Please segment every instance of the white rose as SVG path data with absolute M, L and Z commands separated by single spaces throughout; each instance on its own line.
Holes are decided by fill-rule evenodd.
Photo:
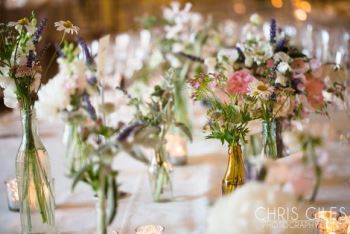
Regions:
M 56 76 L 49 80 L 49 82 L 40 89 L 38 93 L 38 100 L 35 104 L 36 109 L 38 117 L 50 120 L 50 121 L 59 119 L 60 114 L 64 109 L 68 108 L 70 101 L 70 93 L 68 93 L 65 87 L 67 82 L 66 77 L 59 73 Z
M 291 68 L 289 64 L 285 62 L 280 62 L 277 67 L 278 72 L 285 74 L 287 71 L 291 71 Z
M 0 87 L 4 89 L 6 89 L 8 86 L 15 85 L 14 80 L 11 78 L 7 76 L 0 76 Z
M 239 53 L 238 53 L 237 49 L 227 49 L 221 48 L 223 49 L 220 49 L 217 56 L 220 62 L 223 61 L 223 58 L 226 57 L 233 63 L 236 62 L 239 57 Z
M 288 63 L 291 59 L 286 53 L 282 52 L 276 52 L 278 53 L 274 54 L 273 58 L 275 62 L 281 61 L 284 62 Z
M 9 107 L 10 108 L 16 108 L 18 106 L 18 102 L 16 94 L 16 89 L 15 85 L 10 85 L 5 88 L 3 93 L 4 95 L 4 102 L 5 106 Z

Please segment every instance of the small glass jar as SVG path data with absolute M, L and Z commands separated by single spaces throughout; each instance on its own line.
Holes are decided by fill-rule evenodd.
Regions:
M 166 152 L 163 146 L 159 146 L 155 153 L 155 156 L 152 160 L 150 165 L 148 169 L 149 178 L 151 189 L 153 200 L 157 202 L 168 201 L 172 199 L 172 173 L 173 171 L 171 163 L 167 159 Z

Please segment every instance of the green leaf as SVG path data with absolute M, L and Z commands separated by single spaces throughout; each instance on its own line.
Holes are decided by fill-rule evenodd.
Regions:
M 72 185 L 71 190 L 72 188 L 72 192 L 76 186 L 78 182 L 83 180 L 85 172 L 91 168 L 91 164 L 89 164 L 85 166 L 80 169 L 74 176 Z
M 190 139 L 191 142 L 193 138 L 192 139 L 192 134 L 190 130 L 185 124 L 178 122 L 176 122 L 175 125 L 177 127 Z
M 117 213 L 118 203 L 118 188 L 116 182 L 116 180 L 114 176 L 109 176 L 108 179 L 109 186 L 107 187 L 109 188 L 108 193 L 108 212 L 107 210 L 108 216 L 108 224 L 111 225 Z

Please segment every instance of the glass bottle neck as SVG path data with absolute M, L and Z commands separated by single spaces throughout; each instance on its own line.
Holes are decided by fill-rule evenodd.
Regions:
M 22 144 L 26 147 L 35 147 L 36 142 L 37 144 L 36 140 L 38 137 L 38 133 L 37 128 L 35 111 L 33 110 L 21 110 L 22 126 Z
M 271 132 L 275 132 L 276 130 L 276 120 L 273 120 L 269 121 L 263 121 L 263 132 L 266 133 Z

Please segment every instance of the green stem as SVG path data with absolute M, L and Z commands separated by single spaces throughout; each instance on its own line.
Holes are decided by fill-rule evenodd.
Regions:
M 319 166 L 317 160 L 317 156 L 314 148 L 310 143 L 309 148 L 309 153 L 311 154 L 312 162 L 314 166 L 314 171 L 316 178 L 316 180 L 312 195 L 310 199 L 311 202 L 315 201 L 321 183 L 322 171 L 321 167 Z
M 98 192 L 98 199 L 97 216 L 98 214 L 97 221 L 97 234 L 107 234 L 107 224 L 106 205 L 106 192 L 105 194 L 106 186 L 106 178 L 104 170 L 102 169 L 100 173 L 99 179 L 100 184 Z
M 33 130 L 34 131 L 32 123 L 32 106 L 28 102 L 24 102 L 23 117 L 23 124 L 24 138 L 23 142 L 24 146 L 25 160 L 23 176 L 22 180 L 23 185 L 22 189 L 24 189 L 22 198 L 22 202 L 26 202 L 28 207 L 27 212 L 27 221 L 31 229 L 31 216 L 30 212 L 32 208 L 30 203 L 31 197 L 29 197 L 35 195 L 29 193 L 31 180 L 33 181 L 36 199 L 35 202 L 37 202 L 43 223 L 54 224 L 53 216 L 50 210 L 54 208 L 48 203 L 51 201 L 50 197 L 53 196 L 53 193 L 49 179 L 47 178 L 46 171 L 42 165 L 36 148 Z M 50 194 L 45 194 L 45 188 L 47 188 L 47 192 Z
M 45 78 L 47 75 L 47 73 L 50 67 L 51 67 L 54 60 L 57 54 L 56 50 L 53 55 L 51 57 L 49 61 L 48 66 L 47 65 L 44 75 L 45 73 Z M 59 44 L 58 43 L 58 47 L 60 47 L 64 40 L 66 33 L 64 32 Z

